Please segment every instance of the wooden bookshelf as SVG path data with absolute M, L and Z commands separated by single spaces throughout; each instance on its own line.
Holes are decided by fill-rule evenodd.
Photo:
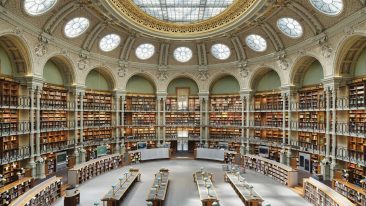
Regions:
M 275 180 L 281 183 L 290 187 L 292 187 L 297 186 L 298 182 L 298 171 L 286 165 L 279 163 L 275 161 L 264 158 L 259 156 L 251 155 L 245 155 L 244 158 L 244 165 L 245 167 L 253 170 L 267 176 L 271 177 Z
M 122 158 L 122 156 L 118 154 L 113 154 L 115 155 L 109 155 L 105 156 L 95 159 L 89 161 L 75 166 L 71 169 L 68 170 L 68 184 L 73 185 L 81 184 L 86 181 L 92 178 L 104 173 L 113 169 L 115 169 L 122 165 L 123 156 Z
M 135 164 L 140 162 L 141 160 L 141 152 L 139 151 L 131 151 L 128 153 L 129 163 L 131 163 Z
M 321 150 L 325 145 L 326 142 L 325 135 L 326 134 L 307 132 L 298 132 L 298 136 L 299 146 L 305 148 L 303 149 L 312 150 Z
M 304 194 L 304 198 L 311 203 L 316 206 L 321 206 L 325 205 L 330 206 L 356 206 L 352 202 L 331 188 L 324 184 L 310 177 L 309 179 L 304 179 L 303 182 Z
M 348 155 L 353 159 L 366 159 L 365 157 L 366 153 L 366 138 L 356 137 L 349 136 L 347 139 L 348 143 Z
M 112 94 L 108 92 L 96 91 L 87 91 L 85 94 L 83 101 L 83 104 L 84 110 L 93 110 L 102 111 L 100 110 L 108 111 L 112 110 Z
M 357 79 L 347 86 L 349 86 L 349 106 L 350 108 L 365 107 L 366 105 L 366 100 L 365 102 L 366 96 L 366 80 L 364 79 Z
M 325 109 L 325 94 L 324 90 L 322 86 L 319 86 L 315 87 L 311 87 L 305 88 L 301 90 L 298 92 L 299 102 L 298 109 L 303 110 L 312 110 L 316 109 L 317 110 L 321 109 Z
M 104 139 L 113 138 L 112 133 L 112 129 L 108 128 L 87 128 L 89 129 L 84 129 L 83 134 L 84 140 L 87 141 L 100 140 Z
M 199 127 L 200 123 L 200 113 L 198 112 L 168 112 L 166 115 L 166 125 L 172 125 L 191 126 L 195 126 Z
M 366 192 L 364 188 L 359 187 L 344 180 L 340 179 L 333 179 L 332 183 L 332 187 L 334 190 L 350 200 L 357 205 L 362 206 L 366 205 Z
M 12 162 L 12 163 L 0 165 L 0 170 L 2 175 L 5 180 L 4 185 L 11 183 L 15 181 L 19 178 L 17 174 L 20 170 L 19 162 Z
M 132 127 L 130 126 L 125 128 L 125 136 L 130 137 L 132 137 L 140 139 L 152 139 L 156 137 L 156 127 L 152 126 L 147 126 L 149 127 L 143 126 L 136 126 Z
M 176 96 L 169 96 L 166 100 L 166 110 L 169 111 L 194 111 L 199 112 L 200 110 L 200 104 L 198 96 L 192 96 L 188 97 L 188 100 L 187 105 L 179 105 Z
M 220 112 L 218 111 L 228 112 L 232 112 L 234 111 L 241 112 L 242 108 L 242 102 L 239 95 L 216 95 L 214 96 L 210 96 L 210 109 L 211 113 L 213 111 Z
M 183 131 L 188 131 L 188 134 L 189 138 L 196 139 L 198 140 L 200 135 L 200 128 L 198 127 L 185 127 L 183 124 L 182 126 L 178 125 L 175 127 L 171 127 L 167 126 L 166 129 L 166 136 L 167 138 L 171 138 L 176 139 L 177 137 L 178 130 Z
M 50 132 L 43 132 L 40 134 L 41 138 L 40 137 L 41 143 L 41 148 L 43 148 L 45 149 L 49 147 L 53 148 L 60 147 L 67 145 L 68 137 L 68 132 L 66 131 L 54 131 Z
M 228 140 L 241 137 L 241 129 L 239 128 L 233 128 L 221 127 L 223 128 L 217 127 L 210 127 L 209 130 L 209 138 L 212 139 L 226 139 Z
M 67 109 L 68 104 L 67 91 L 65 88 L 58 86 L 47 84 L 45 84 L 42 89 L 41 98 L 41 108 L 45 108 L 62 109 Z
M 129 94 L 126 96 L 125 105 L 125 111 L 129 112 L 138 111 L 156 111 L 156 96 L 154 95 L 149 95 L 133 94 Z
M 283 108 L 283 99 L 280 93 L 276 92 L 273 92 L 269 93 L 264 93 L 258 94 L 254 96 L 254 110 L 282 110 Z M 288 106 L 288 101 L 286 101 L 286 109 Z
M 17 152 L 19 147 L 19 137 L 16 135 L 10 135 L 12 136 L 8 136 L 0 137 L 0 152 L 1 152 L 0 156 L 1 158 L 5 158 L 11 156 Z
M 56 171 L 56 155 L 53 153 L 49 153 L 51 154 L 47 154 L 45 158 L 45 174 L 48 175 L 54 174 Z
M 125 119 L 124 117 L 125 122 L 124 126 L 152 126 L 156 125 L 156 113 L 154 112 L 135 112 L 131 113 L 125 113 Z
M 348 163 L 350 162 L 346 163 L 346 168 L 347 166 L 349 176 L 348 179 L 349 182 L 356 185 L 361 186 L 360 180 L 361 182 L 361 180 L 366 178 L 366 172 L 365 167 L 352 163 Z
M 62 186 L 61 177 L 52 177 L 34 187 L 26 192 L 11 203 L 10 206 L 27 205 L 51 205 L 56 202 L 60 197 L 61 199 L 61 188 Z
M 2 206 L 6 206 L 8 205 L 17 198 L 22 195 L 33 187 L 33 178 L 27 177 L 25 177 L 12 183 L 4 186 L 5 187 L 0 188 L 0 195 L 1 199 L 0 204 Z
M 84 127 L 110 127 L 112 124 L 112 114 L 111 112 L 107 112 L 102 110 L 103 111 L 84 111 L 83 116 L 84 120 L 83 118 Z
M 298 129 L 305 129 L 320 130 L 324 130 L 326 125 L 325 122 L 325 113 L 323 110 L 322 112 L 318 111 L 306 111 L 302 112 L 299 112 L 298 117 L 299 123 L 298 127 L 300 128 Z
M 210 112 L 209 120 L 210 126 L 214 127 L 217 126 L 230 126 L 241 127 L 242 123 L 242 117 L 241 112 Z
M 262 140 L 275 142 L 280 143 L 283 141 L 283 131 L 280 129 L 255 129 L 254 132 L 254 137 Z M 286 139 L 288 135 L 287 131 L 285 131 L 285 132 L 286 134 Z
M 4 77 L 0 77 L 0 105 L 5 106 L 9 106 L 16 107 L 18 106 L 19 88 L 19 83 L 16 82 L 9 78 Z
M 349 132 L 352 133 L 361 134 L 365 134 L 366 132 L 366 110 L 350 110 L 349 113 Z
M 0 110 L 0 123 L 1 128 L 4 132 L 13 133 L 17 132 L 18 131 L 18 127 L 19 117 L 18 110 L 14 109 L 8 109 L 4 108 Z

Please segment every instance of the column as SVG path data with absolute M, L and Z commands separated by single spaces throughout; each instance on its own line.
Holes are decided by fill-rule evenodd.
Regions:
M 79 162 L 82 163 L 86 161 L 86 152 L 84 148 L 83 147 L 83 139 L 84 121 L 83 115 L 84 107 L 84 103 L 83 105 L 84 97 L 85 93 L 84 92 L 80 92 L 79 95 L 80 101 L 79 99 L 80 105 L 80 111 L 79 109 L 80 115 L 80 137 L 80 146 L 79 158 Z
M 246 102 L 246 126 L 245 124 L 246 128 L 246 137 L 247 141 L 246 148 L 246 154 L 250 154 L 250 109 L 251 99 L 251 95 L 250 93 L 245 96 Z
M 286 164 L 287 161 L 286 160 L 287 154 L 286 156 L 286 151 L 285 147 L 286 143 L 286 105 L 287 91 L 285 91 L 281 93 L 282 99 L 282 141 L 280 155 L 280 163 L 285 164 Z
M 121 141 L 120 150 L 120 154 L 124 155 L 126 151 L 125 150 L 125 136 L 124 127 L 125 129 L 124 125 L 125 123 L 124 119 L 125 109 L 125 105 L 126 97 L 124 93 L 121 97 L 121 127 L 122 132 L 121 133 Z
M 208 110 L 209 112 L 208 103 L 208 96 L 204 97 L 204 110 L 205 116 L 204 114 L 205 119 L 205 123 L 204 121 L 205 127 L 205 147 L 208 147 L 208 138 L 209 130 L 208 132 L 209 126 L 208 128 L 209 122 L 209 117 Z
M 34 118 L 34 110 L 35 100 L 34 96 L 35 92 L 35 89 L 31 87 L 28 88 L 30 100 L 29 120 L 30 124 L 30 139 L 29 143 L 30 147 L 30 160 L 28 164 L 28 168 L 30 168 L 32 172 L 32 177 L 35 178 L 36 178 L 36 171 L 35 154 L 35 150 L 34 145 L 35 147 L 34 137 L 35 139 L 34 132 L 35 125 Z
M 116 154 L 120 153 L 120 147 L 119 143 L 120 131 L 119 133 L 120 127 L 119 129 L 120 123 L 120 115 L 119 117 L 120 111 L 120 102 L 121 96 L 117 91 L 114 95 L 115 101 L 115 114 L 116 118 L 115 119 L 115 125 L 114 123 L 115 129 L 115 154 Z
M 79 127 L 78 124 L 78 110 L 79 112 L 78 105 L 78 93 L 76 89 L 74 92 L 74 141 L 75 149 L 74 147 L 75 164 L 80 164 L 79 157 L 79 153 L 78 136 Z
M 45 164 L 44 160 L 41 156 L 40 134 L 41 130 L 41 117 L 40 119 L 41 105 L 40 103 L 41 99 L 42 89 L 39 85 L 36 90 L 36 102 L 35 100 L 36 106 L 36 113 L 35 117 L 36 121 L 35 120 L 36 130 L 36 158 L 37 178 L 42 179 L 46 177 L 45 174 Z
M 287 114 L 288 118 L 287 123 L 288 141 L 287 147 L 288 145 L 287 156 L 287 165 L 291 166 L 291 159 L 292 155 L 291 152 L 291 122 L 292 114 L 291 116 L 292 98 L 292 91 L 290 90 L 288 94 L 288 105 Z
M 203 98 L 201 97 L 199 97 L 200 107 L 200 138 L 199 136 L 200 140 L 200 145 L 202 145 L 203 138 L 204 134 L 203 135 L 204 126 L 204 122 L 203 109 L 204 101 L 203 103 Z
M 326 112 L 326 129 L 325 133 L 326 139 L 326 145 L 325 158 L 322 160 L 321 165 L 321 172 L 324 177 L 324 180 L 329 180 L 330 178 L 330 122 L 331 124 L 330 117 L 330 102 L 331 88 L 328 86 L 330 85 L 325 85 L 324 90 L 325 88 Z
M 166 141 L 165 143 L 166 139 L 166 96 L 165 96 L 163 97 L 162 98 L 163 115 L 162 118 L 163 129 L 162 133 L 163 131 L 162 137 L 163 135 L 163 145 L 165 145 Z
M 332 159 L 330 167 L 330 179 L 333 180 L 334 176 L 335 173 L 337 168 L 336 155 L 337 136 L 336 131 L 337 114 L 336 107 L 337 93 L 339 90 L 339 85 L 337 84 L 335 84 L 333 88 L 332 95 L 332 148 L 331 157 Z
M 161 119 L 161 101 L 160 96 L 157 96 L 157 142 L 158 140 L 157 144 L 158 148 L 160 146 L 161 134 L 161 126 L 162 128 Z
M 246 153 L 245 150 L 244 140 L 245 136 L 245 97 L 243 96 L 239 97 L 241 98 L 241 145 L 240 149 L 241 155 L 244 155 Z

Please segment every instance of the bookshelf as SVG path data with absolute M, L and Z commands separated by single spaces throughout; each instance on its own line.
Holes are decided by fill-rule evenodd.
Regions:
M 317 87 L 312 87 L 304 88 L 298 92 L 299 102 L 298 109 L 303 110 L 314 110 L 325 109 L 325 94 L 324 90 L 322 86 L 315 86 Z
M 366 132 L 366 111 L 365 109 L 363 110 L 350 110 L 349 113 L 349 129 L 350 133 L 363 134 L 365 134 Z
M 133 163 L 134 164 L 139 163 L 141 160 L 141 152 L 137 151 L 131 151 L 128 153 L 129 163 Z
M 366 79 L 357 79 L 350 84 L 349 85 L 349 106 L 350 108 L 365 107 L 366 105 L 365 98 L 366 100 Z
M 198 126 L 199 128 L 200 122 L 200 114 L 196 112 L 170 112 L 166 114 L 166 124 L 167 126 L 171 125 L 190 126 Z
M 326 125 L 325 124 L 325 112 L 323 111 L 302 111 L 304 112 L 299 112 L 298 116 L 299 118 L 299 126 L 298 124 L 299 129 L 303 129 L 320 130 L 324 130 Z
M 16 107 L 18 106 L 19 88 L 19 83 L 16 82 L 9 78 L 3 77 L 1 77 L 0 80 L 0 89 L 1 93 L 0 98 L 0 105 L 7 106 Z
M 364 188 L 359 187 L 344 180 L 340 179 L 333 179 L 332 183 L 332 187 L 334 190 L 350 200 L 357 205 L 361 206 L 366 205 L 366 192 L 364 189 Z
M 34 183 L 32 178 L 28 177 L 25 177 L 18 180 L 1 188 L 0 189 L 0 195 L 1 199 L 0 204 L 2 206 L 6 206 L 8 205 L 17 198 L 32 188 L 33 184 Z
M 53 131 L 51 132 L 42 132 L 40 135 L 41 144 L 41 148 L 44 150 L 47 150 L 47 148 L 54 148 L 61 147 L 67 145 L 68 138 L 67 136 L 68 132 L 66 131 Z
M 41 108 L 63 109 L 67 109 L 67 99 L 68 101 L 67 94 L 67 90 L 64 88 L 59 86 L 47 84 L 45 84 L 42 89 L 41 98 Z
M 19 137 L 16 135 L 12 135 L 10 136 L 5 136 L 0 138 L 0 143 L 1 153 L 0 157 L 3 158 L 5 158 L 11 156 L 16 153 L 19 147 Z
M 318 181 L 311 177 L 308 179 L 304 179 L 303 182 L 304 194 L 304 198 L 311 203 L 316 206 L 321 206 L 325 205 L 330 206 L 356 206 L 352 202 L 331 188 L 324 184 Z
M 56 171 L 56 158 L 55 154 L 51 153 L 49 154 L 47 154 L 45 158 L 45 174 L 48 175 L 54 174 Z
M 281 143 L 283 140 L 283 131 L 280 129 L 255 129 L 254 132 L 254 137 L 259 139 L 261 140 L 268 141 L 272 141 L 277 143 Z M 285 130 L 286 139 L 288 135 L 288 134 L 287 130 L 286 132 Z
M 300 132 L 302 131 L 298 132 L 298 136 L 299 146 L 303 148 L 305 149 L 303 150 L 322 150 L 326 143 L 325 134 L 308 132 Z
M 231 128 L 221 127 L 223 128 L 215 127 L 210 127 L 209 130 L 209 139 L 224 139 L 228 140 L 237 138 L 241 137 L 241 129 L 239 128 Z
M 154 95 L 150 95 L 132 94 L 128 94 L 126 97 L 125 104 L 124 104 L 126 113 L 127 112 L 140 111 L 152 111 L 150 112 L 156 111 L 156 96 Z
M 366 143 L 366 139 L 364 138 L 358 137 L 354 137 L 350 136 L 347 138 L 348 142 L 348 155 L 353 159 L 366 159 L 365 157 Z
M 123 156 L 122 158 L 122 156 L 118 154 L 113 154 L 115 155 L 109 155 L 94 159 L 81 164 L 75 166 L 71 169 L 68 170 L 68 182 L 70 185 L 74 185 L 81 184 L 86 181 L 92 178 L 104 173 L 113 169 L 115 169 L 122 165 Z
M 112 138 L 112 130 L 109 128 L 86 128 L 88 129 L 84 129 L 83 133 L 84 141 L 91 141 L 96 140 L 94 141 L 101 140 L 111 138 Z
M 258 94 L 254 96 L 254 110 L 282 110 L 283 108 L 283 99 L 280 93 L 276 92 L 273 92 L 269 93 L 264 93 Z M 286 101 L 286 109 L 288 106 L 288 101 Z
M 153 126 L 137 126 L 133 127 L 129 126 L 125 128 L 125 135 L 128 137 L 133 137 L 139 139 L 152 139 L 156 137 L 156 128 Z
M 179 104 L 176 96 L 169 96 L 166 100 L 166 110 L 169 111 L 189 111 L 194 112 L 192 111 L 199 112 L 200 110 L 200 104 L 198 96 L 189 96 L 187 101 L 187 105 L 183 104 Z
M 200 128 L 198 127 L 185 127 L 185 125 L 177 125 L 173 127 L 171 126 L 167 126 L 165 132 L 166 130 L 166 137 L 169 138 L 173 139 L 177 139 L 178 130 L 179 131 L 187 131 L 188 133 L 188 137 L 191 139 L 195 139 L 199 140 L 200 132 Z
M 349 176 L 348 179 L 349 182 L 356 185 L 361 186 L 361 185 L 360 181 L 365 178 L 366 178 L 366 171 L 364 167 L 360 165 L 352 163 L 347 162 L 346 164 L 346 168 L 347 166 Z
M 2 175 L 5 180 L 4 185 L 11 183 L 15 181 L 19 178 L 17 174 L 20 170 L 19 162 L 13 162 L 11 163 L 0 165 L 0 170 Z
M 60 197 L 61 199 L 61 188 L 62 186 L 61 177 L 52 177 L 34 187 L 26 192 L 11 203 L 10 202 L 10 206 L 25 205 L 51 205 L 56 202 Z
M 244 165 L 245 167 L 253 170 L 267 176 L 271 177 L 275 180 L 281 183 L 290 187 L 292 187 L 297 186 L 298 182 L 298 171 L 293 169 L 290 167 L 272 160 L 267 159 L 259 156 L 251 155 L 245 155 L 244 158 Z
M 217 95 L 214 96 L 210 96 L 210 111 L 213 112 L 213 111 L 220 112 L 224 111 L 227 112 L 232 112 L 236 111 L 237 112 L 241 112 L 242 108 L 242 102 L 239 95 L 223 95 L 225 96 Z

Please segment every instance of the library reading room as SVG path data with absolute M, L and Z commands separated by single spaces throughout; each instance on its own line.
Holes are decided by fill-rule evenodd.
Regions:
M 0 0 L 0 206 L 366 206 L 366 0 Z

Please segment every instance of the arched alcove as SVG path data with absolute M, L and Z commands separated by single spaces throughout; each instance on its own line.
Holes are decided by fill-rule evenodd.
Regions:
M 139 75 L 134 75 L 127 81 L 126 90 L 127 93 L 138 94 L 153 94 L 156 92 L 156 88 L 153 82 L 147 78 L 144 77 Z
M 353 72 L 353 76 L 356 77 L 361 77 L 366 76 L 366 47 L 364 47 L 360 53 L 356 61 L 354 70 Z
M 324 71 L 323 67 L 319 61 L 314 57 L 310 56 L 306 56 L 299 58 L 299 60 L 295 63 L 290 75 L 290 80 L 295 87 L 300 88 L 308 86 L 321 84 L 324 77 Z
M 198 96 L 199 90 L 197 83 L 193 80 L 189 78 L 183 77 L 178 77 L 180 78 L 173 79 L 169 84 L 167 88 L 167 91 L 168 95 L 173 96 L 177 95 L 177 88 L 188 88 L 189 90 L 189 95 L 192 96 Z
M 255 91 L 260 92 L 278 90 L 281 86 L 281 81 L 279 76 L 277 72 L 271 69 L 263 69 L 263 73 L 262 71 L 257 77 L 255 77 L 253 82 L 252 83 L 252 87 Z
M 226 94 L 238 94 L 240 90 L 240 86 L 239 83 L 236 78 L 230 75 L 225 75 L 227 76 L 223 76 L 217 79 L 212 84 L 210 88 L 210 93 L 211 95 Z
M 113 89 L 113 85 L 112 80 L 101 70 L 103 69 L 92 69 L 88 74 L 85 81 L 85 85 L 87 89 L 98 90 L 104 91 L 108 91 Z
M 10 58 L 5 50 L 0 46 L 0 74 L 2 75 L 9 76 L 13 76 L 14 70 L 13 72 L 12 63 L 10 59 Z

